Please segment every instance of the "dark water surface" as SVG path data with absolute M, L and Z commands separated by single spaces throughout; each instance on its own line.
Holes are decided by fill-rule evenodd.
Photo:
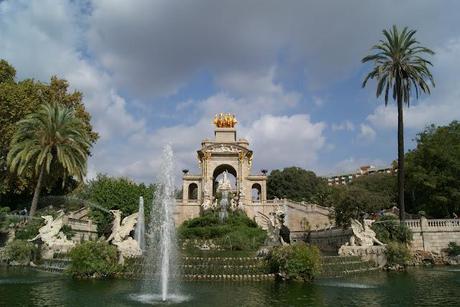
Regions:
M 379 272 L 361 276 L 336 279 L 321 279 L 312 284 L 264 282 L 184 282 L 182 286 L 183 296 L 178 301 L 158 305 L 179 306 L 308 306 L 460 306 L 460 267 L 436 267 L 432 268 L 411 269 L 406 273 L 389 273 Z M 25 268 L 8 268 L 0 267 L 0 306 L 149 306 L 133 299 L 141 287 L 140 282 L 127 280 L 85 281 L 73 280 L 65 275 L 40 272 Z

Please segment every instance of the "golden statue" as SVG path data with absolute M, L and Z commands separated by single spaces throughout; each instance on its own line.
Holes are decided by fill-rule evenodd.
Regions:
M 228 113 L 219 113 L 221 114 L 216 114 L 213 121 L 216 126 L 216 127 L 221 128 L 234 128 L 234 127 L 237 123 L 237 121 L 235 117 L 235 115 Z

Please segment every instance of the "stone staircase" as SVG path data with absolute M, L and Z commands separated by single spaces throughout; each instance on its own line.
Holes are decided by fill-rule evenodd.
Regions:
M 269 274 L 267 263 L 263 259 L 254 257 L 182 257 L 179 268 L 181 276 L 185 280 L 230 280 L 253 281 L 271 280 L 275 278 L 275 274 Z M 139 278 L 143 277 L 143 267 L 141 261 L 136 261 L 130 264 L 130 269 L 124 274 L 130 278 Z
M 51 259 L 49 260 L 43 260 L 42 263 L 34 267 L 35 269 L 52 272 L 64 272 L 66 269 L 70 264 L 70 260 L 68 259 Z
M 319 277 L 332 278 L 358 274 L 376 270 L 380 269 L 374 262 L 370 261 L 363 261 L 360 257 L 356 256 L 322 256 L 322 271 Z

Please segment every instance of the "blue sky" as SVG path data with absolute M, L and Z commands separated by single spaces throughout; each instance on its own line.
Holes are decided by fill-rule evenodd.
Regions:
M 381 99 L 375 99 L 373 82 L 366 90 L 361 88 L 362 79 L 370 68 L 359 61 L 382 36 L 381 30 L 395 24 L 417 29 L 417 40 L 435 51 L 433 72 L 437 85 L 431 96 L 425 96 L 405 110 L 407 149 L 413 148 L 415 135 L 428 124 L 445 124 L 460 117 L 460 47 L 460 2 L 419 0 L 407 1 L 219 1 L 205 0 L 183 1 L 112 0 L 86 1 L 7 1 L 0 1 L 0 57 L 7 60 L 17 68 L 19 78 L 32 77 L 46 82 L 52 74 L 69 80 L 72 88 L 83 92 L 85 105 L 92 115 L 93 125 L 101 136 L 89 161 L 89 178 L 100 172 L 118 176 L 128 176 L 138 181 L 151 182 L 156 177 L 161 149 L 167 142 L 171 143 L 175 151 L 178 169 L 187 168 L 197 172 L 196 152 L 202 139 L 212 137 L 212 116 L 218 112 L 231 112 L 237 115 L 239 137 L 248 138 L 255 153 L 254 170 L 280 168 L 295 165 L 313 170 L 321 175 L 352 171 L 361 165 L 388 166 L 396 155 L 396 111 L 393 104 L 385 108 Z

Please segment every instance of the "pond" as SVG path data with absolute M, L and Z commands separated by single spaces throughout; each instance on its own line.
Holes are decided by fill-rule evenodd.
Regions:
M 335 279 L 320 279 L 311 284 L 271 282 L 228 282 L 222 281 L 206 282 L 202 281 L 184 282 L 182 286 L 183 297 L 178 298 L 177 302 L 169 302 L 167 306 L 338 306 L 458 306 L 460 301 L 460 267 L 440 267 L 411 269 L 405 273 L 395 273 L 375 272 L 371 274 Z M 54 273 L 47 273 L 25 268 L 10 268 L 0 267 L 0 306 L 147 306 L 131 298 L 140 290 L 140 282 L 127 280 L 105 280 L 101 281 L 87 280 L 83 281 L 73 280 L 65 275 Z

